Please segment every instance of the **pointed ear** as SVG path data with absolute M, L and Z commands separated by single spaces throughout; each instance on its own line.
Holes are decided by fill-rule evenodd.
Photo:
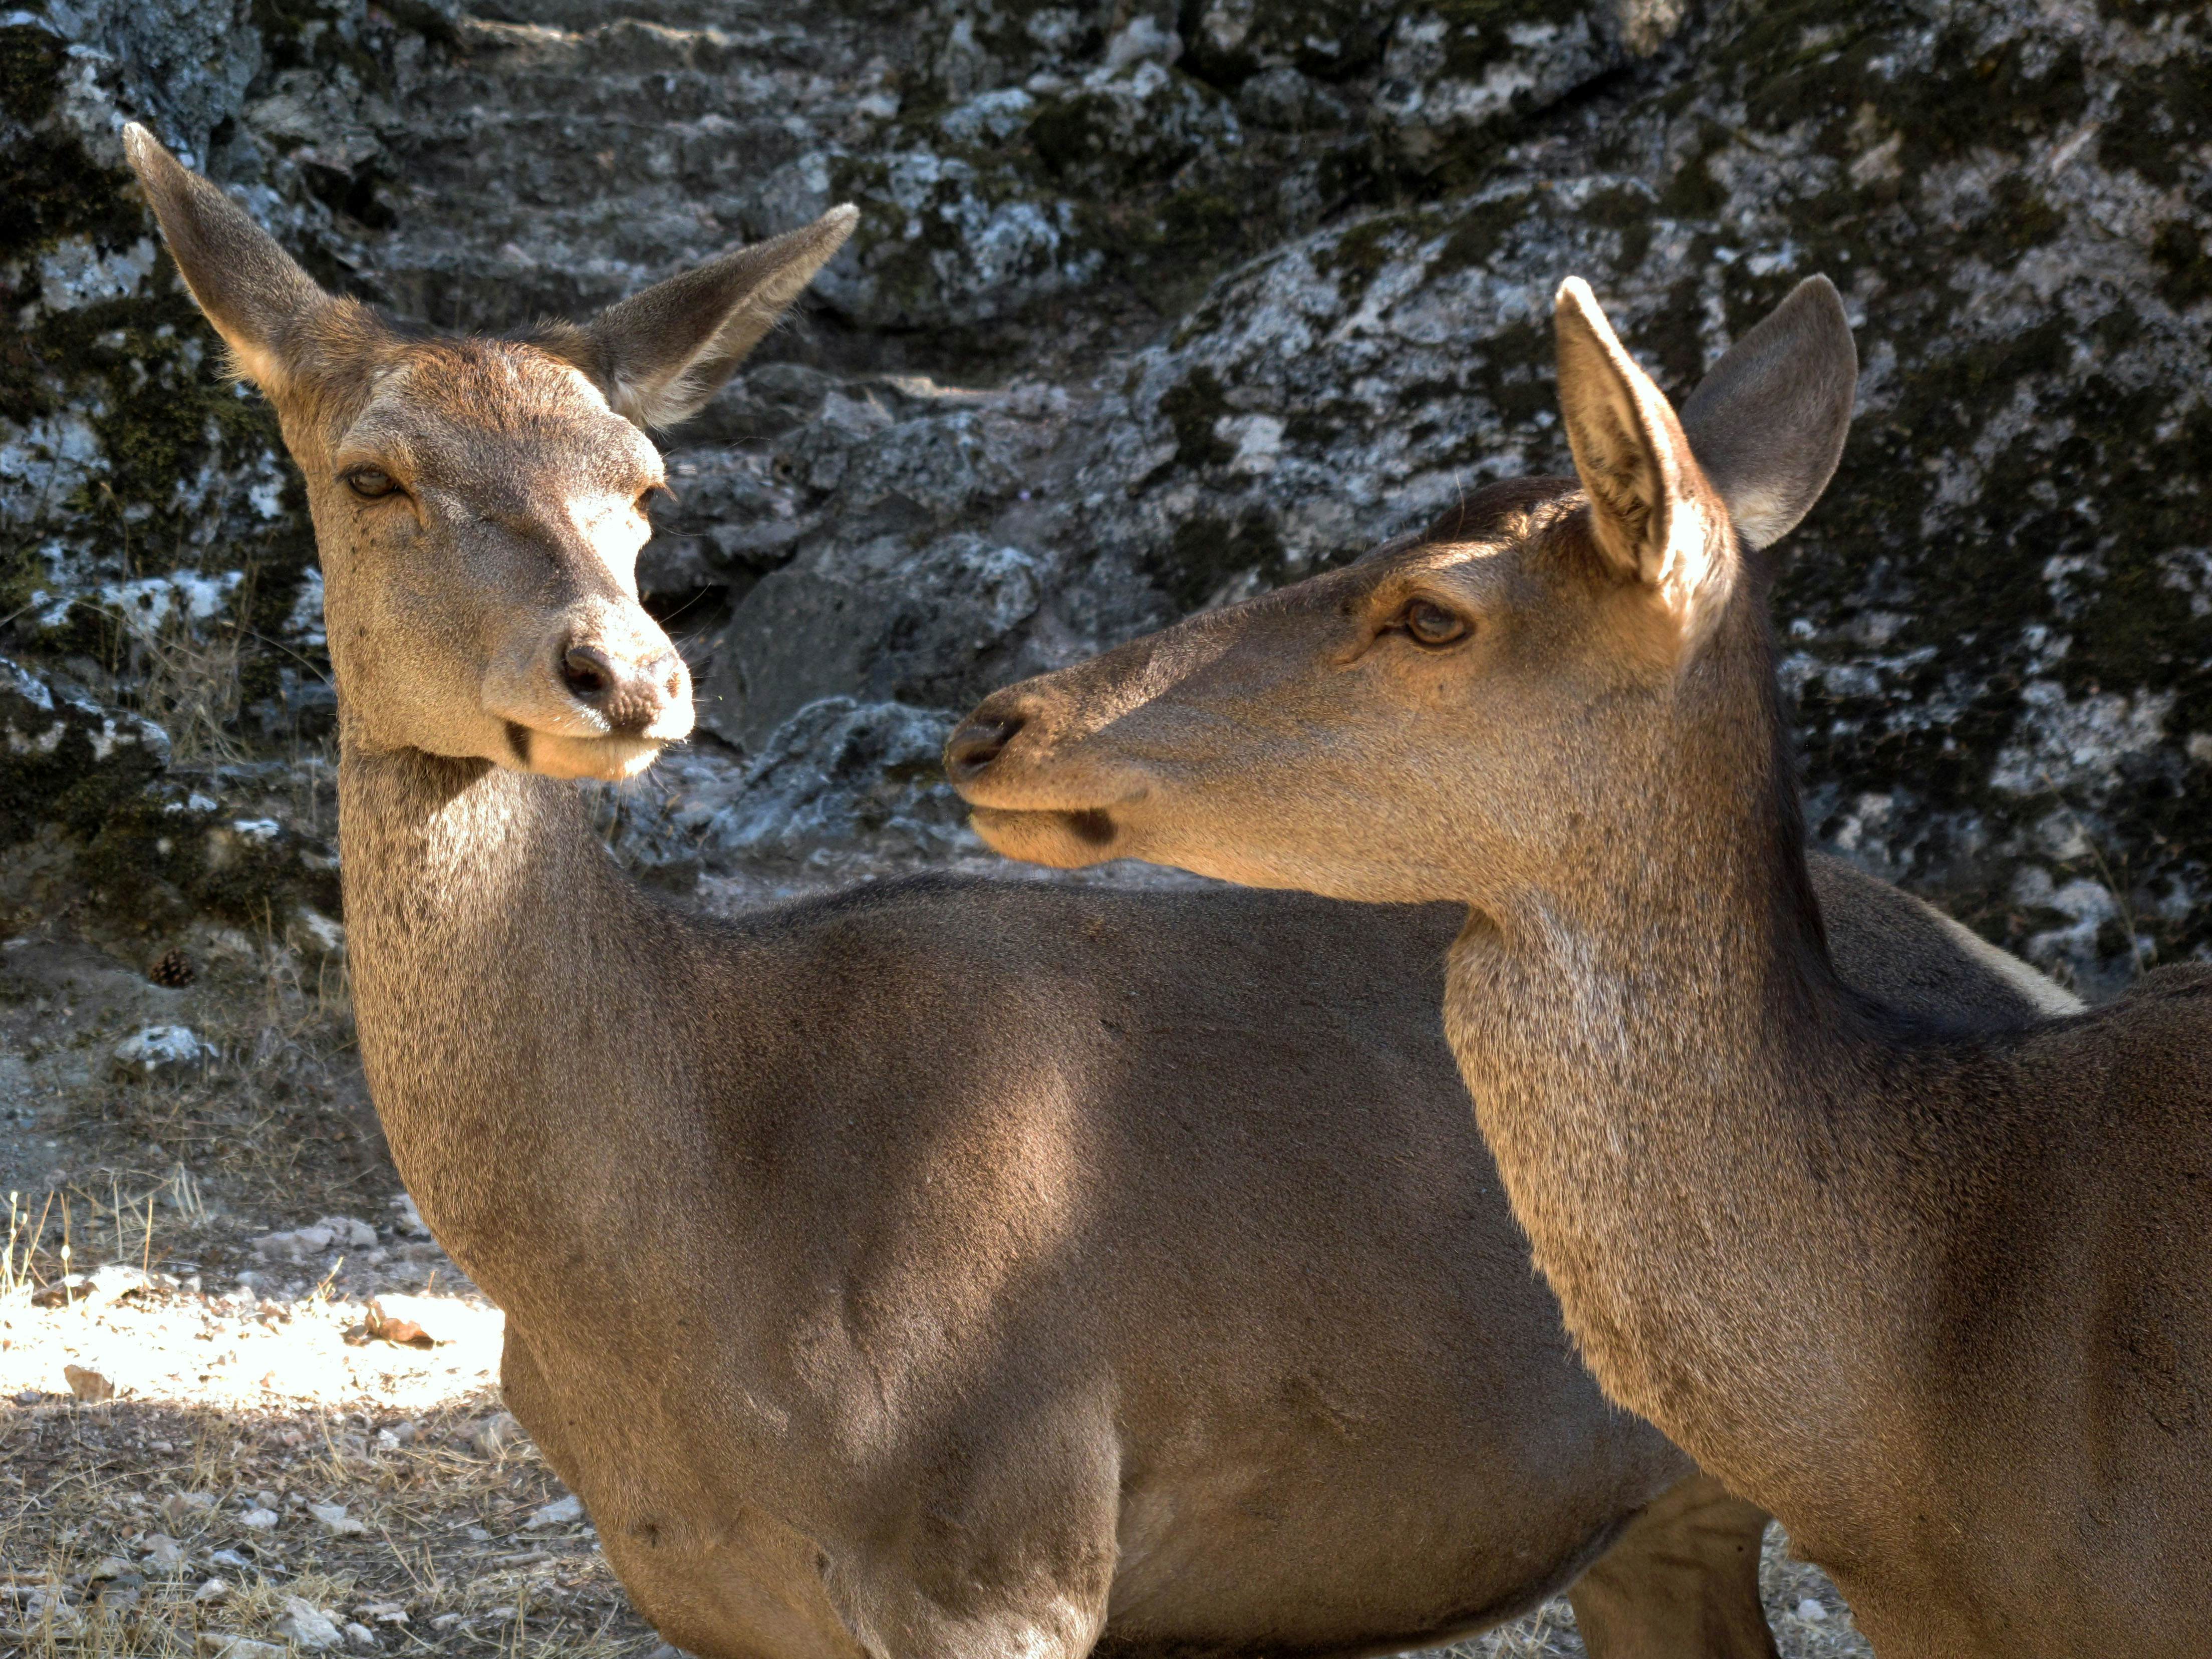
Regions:
M 296 263 L 223 191 L 178 162 L 143 125 L 132 123 L 122 131 L 125 155 L 158 220 L 162 234 L 191 296 L 230 348 L 235 368 L 273 398 L 284 392 L 290 378 L 287 365 L 314 321 L 338 302 L 323 292 Z
M 1686 622 L 1726 550 L 1717 499 L 1705 479 L 1668 401 L 1624 349 L 1583 280 L 1570 276 L 1559 289 L 1555 307 L 1561 409 L 1579 477 L 1590 500 L 1593 532 L 1601 555 L 1623 575 L 1651 587 L 1670 611 Z
M 543 340 L 547 348 L 573 362 L 599 385 L 614 410 L 641 428 L 665 428 L 683 421 L 705 404 L 848 238 L 859 217 L 855 208 L 843 204 L 805 228 L 738 250 L 618 302 L 583 328 L 556 327 Z
M 1825 275 L 1802 281 L 1777 308 L 1734 344 L 1681 408 L 1680 423 L 1706 476 L 1726 504 L 1742 544 L 1752 550 L 1768 546 L 1794 528 L 1816 502 L 1836 469 L 1845 441 L 1856 396 L 1857 359 L 1839 294 Z

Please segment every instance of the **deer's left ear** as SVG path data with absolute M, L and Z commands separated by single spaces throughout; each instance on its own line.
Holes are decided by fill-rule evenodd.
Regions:
M 1802 282 L 1781 304 L 1733 345 L 1682 406 L 1680 422 L 1706 476 L 1724 500 L 1741 544 L 1750 549 L 1765 548 L 1791 530 L 1815 504 L 1838 466 L 1856 398 L 1857 360 L 1841 296 L 1826 276 L 1814 276 Z
M 564 325 L 550 331 L 540 343 L 575 364 L 595 381 L 616 411 L 642 428 L 664 428 L 679 422 L 704 405 L 847 240 L 858 220 L 857 210 L 848 204 L 833 209 L 811 225 L 731 252 L 615 304 L 583 328 Z
M 1705 476 L 1669 402 L 1623 348 L 1584 281 L 1571 276 L 1560 287 L 1555 302 L 1560 404 L 1579 479 L 1589 498 L 1593 535 L 1601 556 L 1624 577 L 1642 583 L 1687 634 L 1698 618 L 1716 613 L 1731 560 L 1725 507 Z

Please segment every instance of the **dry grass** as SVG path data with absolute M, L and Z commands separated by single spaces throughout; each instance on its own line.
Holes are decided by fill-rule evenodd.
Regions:
M 108 613 L 122 632 L 126 660 L 121 683 L 132 688 L 131 698 L 139 712 L 164 728 L 170 739 L 173 758 L 179 764 L 235 763 L 246 758 L 237 732 L 241 690 L 240 667 L 247 637 L 241 623 L 227 619 L 198 628 L 179 607 L 155 629 L 136 627 L 121 617 Z
M 74 1172 L 15 1207 L 0 1267 L 0 1651 L 49 1659 L 218 1658 L 227 1638 L 277 1643 L 288 1602 L 300 1600 L 365 1632 L 382 1653 L 637 1659 L 654 1646 L 582 1523 L 532 1531 L 524 1523 L 561 1489 L 524 1438 L 484 1433 L 500 1417 L 495 1381 L 501 1323 L 433 1247 L 398 1227 L 387 1201 L 398 1188 L 365 1109 L 342 973 L 263 929 L 207 954 L 188 1016 L 226 1058 L 193 1076 L 149 1084 L 95 1079 L 66 1111 L 66 1149 L 45 1154 Z M 1867 1652 L 1830 1587 L 1769 1541 L 1766 1603 L 1785 1659 L 1863 1659 Z M 1584 1650 L 1562 1601 L 1450 1652 L 1459 1659 L 1578 1659 Z M 272 1227 L 329 1214 L 359 1217 L 383 1229 L 375 1248 L 267 1260 L 252 1240 Z M 365 1340 L 363 1297 L 416 1292 L 403 1310 L 440 1340 L 428 1352 Z M 61 1056 L 69 1050 L 62 997 L 50 1018 L 18 1002 L 13 1030 Z M 100 1275 L 94 1294 L 65 1302 L 44 1287 L 103 1261 L 144 1273 Z M 118 1391 L 104 1404 L 73 1399 L 65 1366 L 96 1372 Z M 336 1533 L 308 1508 L 335 1503 L 363 1530 Z M 267 1494 L 275 1524 L 249 1527 L 245 1513 Z
M 498 1407 L 494 1382 L 501 1319 L 472 1296 L 415 1299 L 409 1308 L 443 1339 L 427 1352 L 359 1340 L 360 1307 L 313 1295 L 289 1304 L 154 1290 L 101 1306 L 35 1307 L 20 1292 L 0 1304 L 0 1387 L 20 1402 L 0 1410 L 0 1646 L 47 1659 L 198 1654 L 226 1636 L 283 1644 L 280 1620 L 296 1601 L 360 1628 L 350 1645 L 387 1652 L 528 1652 L 572 1659 L 611 1659 L 651 1644 L 583 1523 L 528 1528 L 529 1520 L 562 1490 Z M 112 1402 L 86 1405 L 59 1393 L 64 1359 L 108 1376 L 120 1392 Z

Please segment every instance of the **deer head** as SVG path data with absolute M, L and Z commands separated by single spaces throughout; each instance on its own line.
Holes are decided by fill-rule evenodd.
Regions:
M 662 461 L 642 428 L 675 423 L 702 405 L 850 234 L 855 210 L 840 206 L 811 226 L 722 257 L 615 305 L 587 325 L 549 325 L 522 338 L 424 338 L 400 331 L 356 301 L 327 295 L 225 194 L 179 164 L 141 126 L 125 128 L 125 149 L 187 287 L 229 348 L 234 368 L 275 404 L 287 447 L 304 474 L 325 583 L 326 632 L 340 691 L 343 740 L 370 751 L 412 749 L 563 778 L 632 776 L 693 724 L 689 671 L 638 597 L 634 565 L 651 531 L 647 504 L 664 485 Z
M 984 840 L 1008 855 L 1066 867 L 1133 856 L 1255 885 L 1297 887 L 1346 898 L 1505 904 L 1642 836 L 1697 834 L 1695 802 L 1771 783 L 1771 732 L 1742 713 L 1743 696 L 1768 696 L 1761 562 L 1750 556 L 1793 528 L 1821 493 L 1839 458 L 1856 389 L 1856 356 L 1836 289 L 1814 276 L 1735 345 L 1679 413 L 1623 349 L 1584 283 L 1570 278 L 1556 299 L 1560 400 L 1579 479 L 1526 479 L 1486 487 L 1422 535 L 1385 546 L 1351 567 L 1183 623 L 1078 665 L 994 693 L 951 738 L 946 763 Z

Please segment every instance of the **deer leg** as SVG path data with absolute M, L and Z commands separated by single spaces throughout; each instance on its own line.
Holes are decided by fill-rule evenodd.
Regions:
M 1761 1546 L 1768 1516 L 1700 1472 L 1682 1480 L 1641 1510 L 1609 1549 L 1567 1591 L 1588 1653 L 1596 1659 L 1777 1659 L 1777 1649 L 1765 1617 L 1758 1584 Z

